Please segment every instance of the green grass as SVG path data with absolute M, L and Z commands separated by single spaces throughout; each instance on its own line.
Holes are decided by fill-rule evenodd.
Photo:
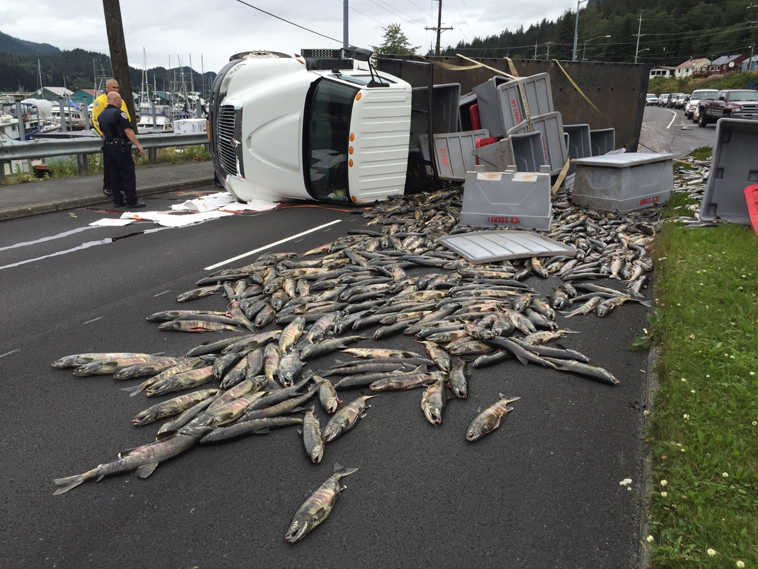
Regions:
M 211 160 L 211 154 L 205 150 L 204 146 L 171 147 L 158 149 L 156 160 L 152 162 L 148 160 L 148 153 L 147 149 L 142 157 L 134 154 L 136 168 L 154 164 L 173 164 L 194 161 L 206 161 Z M 59 160 L 50 165 L 51 176 L 42 179 L 46 180 L 52 178 L 70 177 L 79 176 L 76 158 L 63 160 Z M 31 174 L 17 173 L 5 177 L 4 184 L 11 184 L 42 181 Z M 89 174 L 95 174 L 103 172 L 102 153 L 88 155 L 88 162 Z
M 653 460 L 653 487 L 649 516 L 651 566 L 655 568 L 735 568 L 740 560 L 748 567 L 758 568 L 758 324 L 758 240 L 747 226 L 725 225 L 713 228 L 688 228 L 667 222 L 658 238 L 656 255 L 657 309 L 651 314 L 648 338 L 660 344 L 661 358 L 659 363 L 660 389 L 656 395 L 647 436 Z M 710 557 L 709 548 L 717 552 Z
M 712 158 L 713 148 L 709 146 L 702 146 L 704 147 L 699 147 L 693 150 L 690 154 L 694 159 L 699 160 L 708 160 Z

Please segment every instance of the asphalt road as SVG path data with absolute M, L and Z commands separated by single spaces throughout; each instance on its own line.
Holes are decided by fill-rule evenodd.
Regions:
M 646 106 L 640 138 L 640 152 L 648 151 L 672 153 L 677 157 L 685 156 L 698 147 L 715 145 L 715 124 L 702 128 L 685 117 L 683 111 L 678 109 L 670 109 L 654 106 Z
M 355 429 L 327 447 L 323 465 L 311 465 L 293 428 L 212 447 L 200 447 L 163 465 L 146 481 L 126 474 L 88 483 L 62 496 L 53 496 L 51 479 L 74 474 L 115 458 L 117 451 L 150 441 L 157 427 L 132 428 L 129 419 L 154 401 L 126 395 L 111 377 L 78 378 L 49 366 L 50 361 L 64 354 L 91 351 L 142 351 L 178 354 L 216 334 L 199 335 L 163 332 L 143 318 L 150 312 L 177 307 L 173 297 L 206 274 L 203 267 L 340 218 L 340 223 L 270 250 L 303 252 L 363 223 L 358 215 L 311 207 L 227 218 L 187 228 L 156 231 L 150 223 L 115 229 L 81 229 L 103 214 L 86 208 L 0 223 L 0 288 L 3 292 L 0 361 L 3 382 L 0 478 L 4 481 L 0 512 L 0 567 L 17 569 L 297 567 L 302 568 L 501 567 L 526 568 L 631 568 L 639 566 L 642 401 L 646 392 L 646 354 L 628 349 L 645 324 L 645 308 L 626 305 L 603 320 L 592 317 L 563 321 L 564 327 L 582 331 L 564 343 L 587 354 L 622 380 L 617 388 L 512 361 L 473 373 L 468 401 L 449 401 L 441 427 L 431 427 L 421 415 L 419 390 L 378 396 Z M 282 538 L 296 507 L 329 475 L 335 462 L 360 468 L 346 483 L 332 516 L 301 543 L 290 547 Z M 499 431 L 472 445 L 464 440 L 465 427 L 477 411 L 495 401 L 498 392 L 522 397 Z M 194 302 L 194 307 L 221 309 L 221 298 L 211 297 Z M 383 342 L 383 346 L 421 349 L 404 338 Z M 146 200 L 150 206 L 161 207 L 179 196 L 164 195 Z M 315 368 L 326 367 L 334 358 L 316 360 Z M 547 292 L 547 281 L 530 283 Z M 631 477 L 629 489 L 618 483 Z

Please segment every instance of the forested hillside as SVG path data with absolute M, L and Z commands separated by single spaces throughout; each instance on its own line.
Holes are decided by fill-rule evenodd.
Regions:
M 650 0 L 591 0 L 588 7 L 581 9 L 579 23 L 578 57 L 582 58 L 585 44 L 587 60 L 634 62 L 640 14 L 642 16 L 639 61 L 660 65 L 676 65 L 691 57 L 705 57 L 712 59 L 726 53 L 749 53 L 752 41 L 758 42 L 758 2 L 753 2 L 754 8 L 748 10 L 750 3 L 743 0 L 672 0 L 665 2 Z M 574 32 L 575 12 L 566 13 L 555 21 L 544 20 L 526 29 L 506 30 L 497 35 L 474 39 L 469 43 L 461 43 L 446 50 L 446 54 L 459 52 L 472 56 L 533 58 L 536 50 L 538 58 L 571 59 Z
M 59 52 L 59 49 L 49 44 L 38 43 L 22 40 L 0 32 L 0 52 L 6 52 L 22 54 L 49 54 Z
M 110 60 L 107 55 L 78 49 L 67 51 L 61 51 L 51 45 L 28 42 L 0 33 L 0 91 L 33 91 L 39 87 L 38 60 L 44 86 L 65 86 L 72 90 L 84 88 L 93 88 L 95 68 L 99 76 L 111 74 Z M 174 70 L 169 71 L 162 66 L 147 71 L 152 86 L 154 73 L 158 90 L 168 90 L 169 84 L 173 76 Z M 138 92 L 141 82 L 141 71 L 130 67 L 130 75 L 133 89 Z M 193 78 L 196 90 L 200 90 L 201 74 L 194 71 Z M 207 89 L 215 76 L 215 73 L 207 72 L 205 84 Z M 190 85 L 190 68 L 185 65 L 184 70 L 186 84 Z

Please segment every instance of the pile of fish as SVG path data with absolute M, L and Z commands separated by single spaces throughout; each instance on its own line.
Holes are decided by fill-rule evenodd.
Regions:
M 312 462 L 320 464 L 330 443 L 354 427 L 365 415 L 371 399 L 387 391 L 420 390 L 420 412 L 433 426 L 442 424 L 448 400 L 466 400 L 473 369 L 511 360 L 573 374 L 611 386 L 620 382 L 610 371 L 592 364 L 589 356 L 554 343 L 574 331 L 560 328 L 555 316 L 560 309 L 567 318 L 589 314 L 603 317 L 626 302 L 646 303 L 641 291 L 653 264 L 646 250 L 654 238 L 660 210 L 646 210 L 625 215 L 582 210 L 570 204 L 565 193 L 556 196 L 552 237 L 576 248 L 576 256 L 516 260 L 474 266 L 437 243 L 439 237 L 469 229 L 457 226 L 462 197 L 459 188 L 388 200 L 364 212 L 367 226 L 300 255 L 293 253 L 265 253 L 250 264 L 209 274 L 176 299 L 181 303 L 212 295 L 225 296 L 221 310 L 165 310 L 146 317 L 162 330 L 194 333 L 229 331 L 236 334 L 197 345 L 182 356 L 127 353 L 75 354 L 54 361 L 53 368 L 71 368 L 77 376 L 112 374 L 116 380 L 140 380 L 127 390 L 150 398 L 192 390 L 150 406 L 132 419 L 132 425 L 141 426 L 165 419 L 154 441 L 119 454 L 117 459 L 75 476 L 55 480 L 58 495 L 86 481 L 133 469 L 141 478 L 149 477 L 159 463 L 201 445 L 297 425 L 302 431 L 303 448 Z M 340 490 L 339 479 L 356 471 L 336 465 L 334 473 L 296 513 L 285 539 L 294 544 L 327 516 Z M 520 397 L 503 394 L 486 409 L 473 415 L 463 438 L 473 442 L 497 429 Z M 401 334 L 418 341 L 418 351 L 356 345 L 362 342 L 379 341 Z M 533 276 L 543 279 L 556 276 L 561 282 L 549 297 L 540 296 L 527 282 Z M 330 367 L 319 366 L 319 359 L 332 353 L 343 359 Z M 596 284 L 596 279 L 610 279 L 614 286 Z M 347 392 L 358 389 L 368 390 L 352 398 Z
M 683 161 L 679 161 L 675 166 L 675 181 L 674 194 L 686 194 L 692 202 L 678 207 L 675 216 L 668 219 L 667 221 L 682 223 L 687 226 L 716 225 L 712 222 L 703 222 L 700 218 L 700 209 L 705 193 L 711 166 L 711 160 L 698 160 L 690 157 Z

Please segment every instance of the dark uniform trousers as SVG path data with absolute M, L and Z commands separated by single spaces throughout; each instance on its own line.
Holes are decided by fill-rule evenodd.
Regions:
M 125 204 L 132 204 L 137 203 L 135 170 L 130 143 L 117 139 L 112 141 L 106 140 L 103 147 L 105 178 L 107 187 L 111 190 L 113 202 L 117 205 Z

